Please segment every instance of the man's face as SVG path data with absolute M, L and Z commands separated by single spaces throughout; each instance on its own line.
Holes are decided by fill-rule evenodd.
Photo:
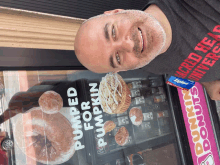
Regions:
M 164 30 L 157 20 L 150 15 L 142 11 L 130 10 L 125 11 L 119 12 L 110 11 L 109 14 L 105 14 L 91 19 L 84 23 L 79 30 L 76 37 L 75 42 L 75 51 L 78 59 L 84 66 L 90 70 L 98 73 L 115 72 L 129 70 L 138 68 L 148 64 L 151 61 L 159 54 L 164 45 L 166 36 Z

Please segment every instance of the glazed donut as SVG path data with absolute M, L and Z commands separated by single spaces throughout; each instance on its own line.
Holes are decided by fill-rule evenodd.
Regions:
M 40 107 L 36 108 L 32 108 L 29 112 L 24 114 L 19 117 L 16 123 L 15 128 L 15 133 L 14 133 L 17 144 L 26 155 L 35 160 L 42 163 L 47 164 L 60 164 L 65 162 L 71 158 L 75 152 L 74 145 L 75 144 L 73 131 L 75 130 L 71 126 L 70 122 L 60 113 L 52 114 L 46 114 L 41 111 Z M 23 116 L 23 121 L 22 119 Z
M 39 99 L 39 101 L 38 101 L 41 108 L 43 112 L 48 113 L 46 114 L 51 114 L 59 112 L 63 106 L 63 101 L 61 95 L 54 91 L 47 91 L 43 93 Z
M 138 125 L 142 124 L 143 119 L 143 115 L 142 110 L 137 107 L 134 107 L 130 110 L 129 115 L 129 116 L 133 124 L 138 126 Z

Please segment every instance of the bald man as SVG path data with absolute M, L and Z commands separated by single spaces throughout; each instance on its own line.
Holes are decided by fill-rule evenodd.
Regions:
M 75 52 L 79 60 L 85 67 L 94 72 L 99 73 L 115 72 L 131 70 L 143 67 L 146 71 L 158 74 L 167 74 L 195 81 L 201 82 L 207 90 L 211 98 L 215 100 L 220 100 L 220 71 L 220 53 L 220 2 L 216 0 L 202 0 L 198 1 L 184 0 L 175 1 L 171 0 L 149 0 L 143 11 L 135 10 L 127 10 L 117 9 L 104 12 L 104 14 L 91 18 L 81 25 L 75 39 Z

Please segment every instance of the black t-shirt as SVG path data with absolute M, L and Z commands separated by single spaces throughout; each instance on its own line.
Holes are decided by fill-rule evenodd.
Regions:
M 210 81 L 220 79 L 220 12 L 220 1 L 214 0 L 152 0 L 147 3 L 144 9 L 145 9 L 151 4 L 156 4 L 164 13 L 167 17 L 171 25 L 172 31 L 172 42 L 168 50 L 164 53 L 155 58 L 154 60 L 144 67 L 145 70 L 151 72 L 158 74 L 167 74 L 172 75 L 183 78 L 201 82 Z

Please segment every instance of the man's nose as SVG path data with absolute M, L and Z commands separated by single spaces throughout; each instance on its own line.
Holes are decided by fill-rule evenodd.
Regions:
M 119 44 L 121 50 L 124 51 L 129 52 L 129 53 L 133 51 L 134 46 L 134 42 L 131 38 L 130 36 L 125 36 L 121 41 Z

